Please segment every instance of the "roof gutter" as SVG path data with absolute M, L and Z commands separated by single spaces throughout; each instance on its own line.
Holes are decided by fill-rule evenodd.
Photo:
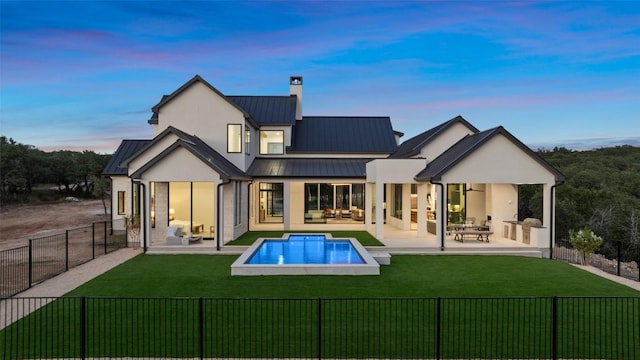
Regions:
M 560 183 L 552 185 L 550 190 L 551 194 L 550 209 L 550 225 L 549 223 L 550 230 L 549 237 L 550 243 L 549 247 L 550 251 L 549 258 L 553 259 L 554 240 L 555 236 L 554 232 L 555 230 L 554 226 L 555 222 L 555 188 L 564 184 L 565 182 L 563 179 Z

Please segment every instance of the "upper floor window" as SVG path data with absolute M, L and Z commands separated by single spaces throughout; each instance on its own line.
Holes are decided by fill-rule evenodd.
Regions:
M 245 154 L 248 155 L 250 155 L 251 150 L 250 152 L 251 136 L 251 131 L 249 127 L 247 126 L 245 126 Z
M 227 135 L 227 153 L 240 153 L 242 150 L 242 124 L 228 124 Z
M 279 130 L 269 131 L 271 130 L 260 131 L 260 154 L 284 154 L 284 138 L 283 131 Z

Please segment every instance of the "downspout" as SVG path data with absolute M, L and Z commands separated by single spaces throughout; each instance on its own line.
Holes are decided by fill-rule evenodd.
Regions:
M 431 181 L 432 184 L 440 186 L 441 190 L 440 201 L 441 212 L 440 221 L 442 236 L 441 239 L 440 250 L 443 251 L 445 250 L 446 226 L 444 220 L 446 216 L 446 214 L 444 210 L 444 205 L 443 205 L 445 201 L 444 194 L 444 187 L 442 183 L 435 182 Z
M 216 198 L 217 206 L 218 204 L 216 211 L 216 250 L 219 251 L 221 250 L 220 237 L 220 212 L 221 214 L 220 207 L 220 190 L 222 186 L 230 182 L 228 179 L 226 181 L 222 182 L 217 185 Z
M 559 183 L 551 186 L 550 213 L 550 222 L 549 226 L 550 230 L 549 238 L 550 242 L 550 259 L 553 259 L 554 238 L 554 234 L 555 228 L 554 230 L 555 216 L 555 188 L 564 184 L 564 180 Z
M 250 231 L 250 217 L 251 199 L 252 199 L 251 192 L 250 190 L 253 184 L 253 183 L 251 180 L 247 185 L 247 231 Z

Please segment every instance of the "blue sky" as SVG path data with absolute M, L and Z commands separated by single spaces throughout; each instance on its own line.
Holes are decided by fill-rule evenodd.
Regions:
M 146 123 L 154 105 L 197 73 L 227 95 L 287 95 L 289 75 L 304 76 L 304 115 L 390 115 L 395 130 L 405 133 L 404 140 L 460 114 L 481 130 L 501 125 L 532 148 L 563 146 L 576 149 L 624 144 L 640 145 L 640 2 L 561 2 L 451 1 L 447 2 L 377 1 L 298 1 L 171 2 L 165 1 L 63 1 L 49 2 L 0 0 L 0 134 L 47 151 L 61 149 L 114 152 L 121 139 L 151 139 L 151 126 Z

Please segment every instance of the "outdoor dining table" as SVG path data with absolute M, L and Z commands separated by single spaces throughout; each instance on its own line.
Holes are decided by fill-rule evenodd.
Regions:
M 455 241 L 464 242 L 464 237 L 470 238 L 474 238 L 478 241 L 484 241 L 489 242 L 489 235 L 492 235 L 493 233 L 488 226 L 477 225 L 469 224 L 457 224 L 452 226 Z

